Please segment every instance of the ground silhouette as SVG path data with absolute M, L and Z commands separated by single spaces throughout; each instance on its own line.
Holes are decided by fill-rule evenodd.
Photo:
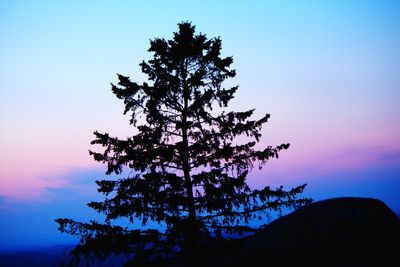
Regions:
M 301 266 L 364 267 L 399 266 L 398 247 L 400 240 L 400 219 L 380 200 L 365 198 L 339 198 L 316 202 L 272 222 L 254 235 L 241 240 L 235 240 L 219 244 L 215 243 L 203 249 L 204 257 L 195 261 L 182 258 L 176 258 L 157 263 L 156 266 L 176 267 L 183 266 L 237 267 L 242 266 Z M 65 247 L 55 247 L 38 250 L 7 252 L 0 253 L 0 266 L 24 267 L 29 266 L 68 266 L 69 259 L 64 250 L 72 250 L 72 246 Z M 111 258 L 104 262 L 100 261 L 91 262 L 91 267 L 123 266 L 126 257 Z
M 245 263 L 249 266 L 369 266 L 395 266 L 399 263 L 398 250 L 400 242 L 400 224 L 399 217 L 380 200 L 368 198 L 353 198 L 349 197 L 330 199 L 313 203 L 297 210 L 292 213 L 273 222 L 253 236 L 248 238 L 242 245 L 240 254 L 230 266 L 241 266 Z
M 396 214 L 382 202 L 376 199 L 347 197 L 343 198 L 328 199 L 310 204 L 274 221 L 253 235 L 241 240 L 234 240 L 230 243 L 205 249 L 209 256 L 197 261 L 176 260 L 164 266 L 190 266 L 237 267 L 241 266 L 262 267 L 270 266 L 275 267 L 303 266 L 354 267 L 368 267 L 399 266 L 398 248 L 400 243 L 400 221 Z

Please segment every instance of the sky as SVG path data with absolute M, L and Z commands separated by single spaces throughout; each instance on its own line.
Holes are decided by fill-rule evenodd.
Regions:
M 54 218 L 65 217 L 86 220 L 100 217 L 85 206 L 87 202 L 101 198 L 96 191 L 94 180 L 104 178 L 105 167 L 95 162 L 88 154 L 94 129 L 124 138 L 134 133 L 123 113 L 123 104 L 111 93 L 110 82 L 117 82 L 117 73 L 129 76 L 135 81 L 145 81 L 138 64 L 152 55 L 147 52 L 150 39 L 157 37 L 169 39 L 181 21 L 191 21 L 199 31 L 210 37 L 222 37 L 222 56 L 233 56 L 237 77 L 226 84 L 241 86 L 229 108 L 236 110 L 256 109 L 255 116 L 271 113 L 271 119 L 263 130 L 262 146 L 291 143 L 290 149 L 281 153 L 280 158 L 269 162 L 263 170 L 250 173 L 247 181 L 255 188 L 267 185 L 289 187 L 308 183 L 304 195 L 318 200 L 334 197 L 350 196 L 378 198 L 400 214 L 400 2 L 395 0 L 277 1 L 211 1 L 101 1 L 46 1 L 0 0 L 0 249 L 36 247 L 75 242 L 71 237 L 58 233 Z

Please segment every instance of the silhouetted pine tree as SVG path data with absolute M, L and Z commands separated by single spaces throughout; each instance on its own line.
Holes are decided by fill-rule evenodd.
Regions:
M 149 51 L 154 55 L 152 59 L 140 64 L 143 73 L 148 76 L 149 83 L 137 84 L 124 75 L 118 75 L 118 85 L 112 85 L 112 92 L 126 104 L 124 114 L 130 114 L 130 124 L 138 129 L 138 134 L 124 140 L 103 133 L 95 132 L 96 139 L 91 142 L 105 147 L 104 153 L 90 152 L 95 160 L 108 164 L 107 176 L 112 173 L 124 175 L 126 169 L 133 170 L 122 178 L 96 181 L 99 191 L 105 195 L 105 201 L 88 203 L 91 208 L 106 215 L 106 221 L 102 224 L 92 221 L 88 223 L 77 222 L 70 219 L 57 219 L 61 231 L 81 237 L 81 243 L 74 252 L 84 254 L 131 253 L 133 261 L 155 260 L 159 257 L 168 257 L 175 254 L 195 255 L 205 243 L 220 239 L 226 234 L 254 230 L 247 226 L 249 220 L 265 215 L 271 210 L 279 211 L 283 207 L 298 207 L 310 201 L 309 199 L 298 199 L 297 195 L 303 192 L 305 184 L 288 191 L 266 187 L 261 190 L 252 190 L 246 183 L 246 177 L 255 162 L 260 168 L 271 158 L 278 158 L 278 151 L 289 148 L 289 144 L 282 144 L 276 147 L 269 146 L 262 150 L 257 150 L 256 145 L 260 140 L 260 130 L 269 118 L 268 114 L 258 120 L 250 120 L 254 110 L 239 112 L 223 112 L 239 87 L 224 88 L 221 83 L 228 78 L 235 77 L 235 70 L 231 69 L 232 57 L 221 58 L 221 40 L 217 38 L 209 39 L 203 34 L 195 34 L 195 27 L 185 22 L 180 25 L 172 40 L 157 38 L 151 41 Z M 143 228 L 131 229 L 113 225 L 113 220 L 127 217 L 132 223 L 139 221 L 145 226 L 149 220 L 162 224 L 161 230 L 150 230 Z M 223 111 L 217 113 L 213 107 Z

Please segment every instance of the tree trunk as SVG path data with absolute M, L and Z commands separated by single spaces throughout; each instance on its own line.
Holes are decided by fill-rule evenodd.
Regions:
M 189 90 L 186 84 L 186 81 L 184 80 L 183 92 L 184 100 L 184 106 L 182 114 L 182 140 L 183 144 L 182 159 L 182 166 L 184 174 L 185 184 L 187 195 L 188 214 L 189 213 L 188 219 L 187 232 L 186 232 L 189 249 L 191 254 L 195 253 L 196 248 L 197 238 L 196 215 L 193 192 L 191 177 L 190 173 L 189 158 L 189 152 L 188 129 L 188 123 L 187 119 L 188 113 L 188 108 Z

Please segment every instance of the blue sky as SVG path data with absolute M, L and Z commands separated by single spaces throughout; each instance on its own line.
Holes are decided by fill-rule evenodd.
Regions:
M 96 215 L 84 205 L 97 196 L 93 180 L 102 177 L 103 167 L 93 162 L 87 153 L 94 129 L 124 137 L 133 133 L 127 118 L 122 115 L 123 105 L 111 93 L 110 82 L 116 82 L 116 73 L 127 75 L 138 82 L 145 79 L 137 64 L 151 56 L 147 52 L 150 38 L 159 37 L 170 38 L 180 21 L 192 21 L 198 30 L 210 37 L 221 36 L 224 56 L 233 56 L 238 77 L 227 83 L 241 86 L 230 108 L 237 110 L 256 108 L 256 115 L 271 113 L 270 123 L 263 131 L 262 145 L 274 145 L 290 141 L 292 147 L 260 172 L 250 174 L 249 183 L 255 187 L 271 184 L 293 186 L 308 182 L 307 194 L 317 199 L 341 196 L 359 196 L 380 198 L 396 211 L 400 211 L 399 191 L 400 187 L 400 74 L 400 1 L 394 1 L 196 1 L 3 1 L 0 7 L 0 248 L 48 245 L 72 240 L 58 233 L 52 219 L 71 216 L 83 220 Z

